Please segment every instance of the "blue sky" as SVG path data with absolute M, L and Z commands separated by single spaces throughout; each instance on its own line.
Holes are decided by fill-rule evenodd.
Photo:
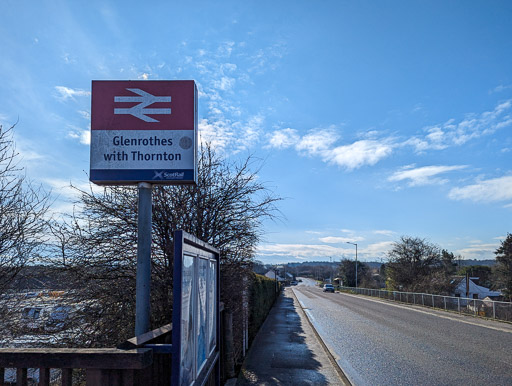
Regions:
M 353 258 L 355 247 L 345 242 L 357 242 L 360 260 L 379 260 L 401 235 L 419 236 L 466 258 L 494 258 L 493 252 L 512 227 L 512 5 L 511 1 L 194 1 L 184 2 L 86 1 L 2 1 L 0 5 L 0 123 L 7 127 L 19 119 L 14 136 L 29 178 L 52 188 L 59 196 L 55 210 L 70 211 L 68 183 L 84 186 L 88 184 L 91 80 L 124 79 L 195 79 L 199 87 L 200 138 L 210 141 L 230 161 L 252 154 L 264 160 L 260 178 L 285 200 L 280 205 L 284 220 L 265 223 L 266 235 L 258 249 L 258 259 L 268 263 Z

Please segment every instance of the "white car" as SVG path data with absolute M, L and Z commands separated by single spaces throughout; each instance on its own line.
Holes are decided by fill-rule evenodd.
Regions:
M 330 292 L 334 293 L 335 292 L 334 288 L 332 284 L 325 284 L 323 288 L 323 292 Z

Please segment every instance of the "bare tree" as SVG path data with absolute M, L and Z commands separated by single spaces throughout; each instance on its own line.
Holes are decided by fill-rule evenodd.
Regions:
M 18 156 L 12 136 L 13 126 L 5 131 L 0 125 L 0 294 L 4 292 L 13 281 L 22 268 L 27 264 L 34 261 L 43 248 L 45 241 L 44 236 L 47 225 L 46 215 L 50 204 L 49 194 L 26 181 L 22 173 L 23 169 L 18 166 L 17 161 Z
M 453 262 L 454 256 L 440 249 L 437 245 L 432 244 L 423 239 L 412 237 L 402 236 L 400 241 L 394 243 L 392 248 L 388 253 L 389 263 L 386 265 L 389 289 L 395 290 L 414 291 L 420 291 L 432 293 L 447 294 L 451 291 L 450 276 L 454 268 Z
M 182 229 L 215 246 L 221 251 L 221 299 L 233 310 L 236 319 L 237 308 L 241 307 L 241 297 L 247 283 L 243 278 L 253 259 L 255 247 L 262 234 L 262 219 L 273 218 L 277 213 L 275 203 L 280 199 L 275 197 L 258 178 L 258 169 L 254 169 L 257 161 L 250 157 L 238 164 L 230 164 L 216 155 L 208 145 L 201 149 L 198 165 L 198 186 L 157 186 L 153 187 L 151 324 L 154 328 L 170 322 L 172 317 L 173 231 Z M 55 230 L 62 242 L 58 249 L 63 255 L 58 263 L 66 267 L 77 281 L 82 304 L 90 303 L 81 316 L 86 323 L 82 329 L 80 340 L 84 345 L 114 345 L 133 335 L 135 299 L 137 208 L 137 190 L 133 187 L 106 187 L 99 192 L 91 187 L 90 191 L 78 190 L 80 197 L 77 203 L 77 211 Z
M 45 234 L 48 226 L 48 222 L 46 217 L 50 203 L 49 194 L 39 187 L 35 187 L 25 179 L 22 168 L 17 164 L 18 156 L 13 139 L 13 126 L 6 130 L 0 124 L 0 329 L 2 333 L 2 338 L 7 339 L 19 333 L 20 327 L 18 322 L 19 312 L 19 297 L 13 292 L 27 282 L 21 273 L 24 267 L 35 262 L 44 250 L 46 239 Z

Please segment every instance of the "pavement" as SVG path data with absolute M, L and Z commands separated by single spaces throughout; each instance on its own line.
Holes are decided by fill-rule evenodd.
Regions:
M 350 385 L 307 318 L 291 288 L 287 287 L 283 292 L 270 312 L 252 344 L 244 363 L 236 384 L 240 386 L 251 385 L 291 385 L 295 386 L 316 385 Z

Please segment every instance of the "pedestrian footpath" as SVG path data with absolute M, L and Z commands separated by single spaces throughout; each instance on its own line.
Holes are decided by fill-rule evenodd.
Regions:
M 295 386 L 310 385 L 349 385 L 339 374 L 313 329 L 289 286 L 278 299 L 254 340 L 244 363 L 236 384 L 240 386 L 253 385 L 291 385 Z

